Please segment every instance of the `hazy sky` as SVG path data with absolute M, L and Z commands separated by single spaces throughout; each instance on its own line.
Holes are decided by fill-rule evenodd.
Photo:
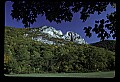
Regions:
M 38 16 L 36 22 L 32 25 L 30 26 L 33 27 L 37 27 L 45 25 L 47 26 L 51 26 L 57 29 L 62 31 L 64 35 L 67 31 L 72 31 L 77 33 L 89 43 L 97 42 L 100 41 L 100 40 L 95 33 L 92 33 L 92 37 L 90 38 L 86 37 L 83 29 L 86 25 L 86 27 L 89 26 L 94 26 L 94 22 L 95 20 L 99 20 L 103 18 L 105 19 L 107 14 L 111 13 L 112 12 L 116 10 L 110 6 L 108 6 L 107 9 L 107 11 L 101 13 L 103 14 L 99 15 L 96 13 L 95 14 L 90 16 L 86 22 L 82 22 L 79 18 L 80 18 L 80 16 L 79 12 L 74 14 L 73 16 L 73 20 L 70 22 L 64 22 L 64 21 L 59 24 L 58 24 L 54 22 L 51 23 L 47 20 L 46 20 L 45 16 Z M 15 19 L 14 21 L 10 15 L 12 8 L 12 2 L 8 1 L 5 3 L 5 26 L 8 26 L 20 28 L 24 28 L 24 26 L 21 21 L 17 22 Z M 112 39 L 112 38 L 113 37 L 109 38 Z

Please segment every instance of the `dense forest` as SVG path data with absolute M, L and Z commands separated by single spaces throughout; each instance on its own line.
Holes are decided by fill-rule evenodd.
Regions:
M 64 40 L 60 40 L 66 45 L 55 45 L 45 44 L 38 41 L 35 41 L 30 38 L 33 36 L 35 36 L 35 33 L 29 33 L 30 35 L 29 37 L 25 37 L 24 34 L 27 33 L 28 33 L 29 29 L 27 28 L 15 28 L 6 26 L 5 29 L 4 48 L 4 73 L 12 74 L 31 73 L 51 73 L 72 72 L 87 72 L 102 71 L 106 71 L 115 70 L 115 53 L 114 51 L 106 50 L 105 48 L 101 48 L 97 47 L 87 44 L 76 44 L 72 42 L 64 42 Z M 56 40 L 58 39 L 53 39 Z
M 90 44 L 93 46 L 104 48 L 111 51 L 115 52 L 115 45 L 116 41 L 114 40 L 104 40 L 106 41 L 102 41 Z

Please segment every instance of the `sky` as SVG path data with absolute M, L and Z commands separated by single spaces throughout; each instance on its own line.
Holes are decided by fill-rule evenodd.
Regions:
M 92 26 L 93 28 L 95 23 L 94 22 L 95 20 L 106 19 L 106 15 L 111 13 L 112 12 L 116 10 L 117 9 L 112 8 L 109 4 L 105 12 L 101 12 L 103 13 L 99 15 L 96 13 L 92 15 L 90 15 L 90 17 L 85 21 L 87 22 L 82 22 L 80 19 L 80 15 L 78 11 L 78 13 L 74 13 L 73 16 L 73 18 L 71 22 L 66 22 L 62 21 L 62 22 L 57 24 L 56 22 L 51 22 L 51 23 L 47 20 L 46 20 L 45 16 L 39 16 L 36 18 L 36 22 L 32 25 L 31 24 L 31 28 L 34 27 L 39 27 L 44 25 L 48 26 L 52 26 L 53 27 L 57 30 L 61 30 L 63 33 L 64 34 L 68 31 L 72 31 L 78 33 L 81 37 L 85 39 L 86 42 L 90 43 L 99 42 L 100 40 L 101 39 L 96 37 L 98 36 L 96 34 L 92 32 L 92 37 L 88 38 L 90 37 L 86 37 L 83 29 L 85 27 Z M 22 21 L 18 21 L 15 19 L 13 20 L 11 15 L 10 15 L 12 8 L 12 2 L 8 1 L 6 1 L 5 6 L 5 26 L 9 26 L 19 28 L 24 28 L 24 24 L 23 26 Z M 109 37 L 109 40 L 113 40 L 112 36 L 110 39 Z

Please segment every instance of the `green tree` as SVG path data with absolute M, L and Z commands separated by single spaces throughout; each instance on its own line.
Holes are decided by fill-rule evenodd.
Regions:
M 16 54 L 16 58 L 19 60 L 17 61 L 28 60 L 30 59 L 30 52 L 27 51 L 27 47 L 26 49 L 23 45 L 19 45 L 17 49 L 15 50 Z
M 108 51 L 106 51 L 107 61 L 107 63 L 108 67 L 107 65 L 108 70 L 113 70 L 115 67 L 115 57 L 114 52 Z

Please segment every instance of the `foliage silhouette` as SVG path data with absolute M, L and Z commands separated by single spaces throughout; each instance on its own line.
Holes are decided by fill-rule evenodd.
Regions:
M 34 24 L 32 23 L 36 22 L 37 15 L 45 15 L 46 19 L 47 20 L 51 22 L 53 21 L 57 23 L 61 23 L 61 21 L 67 21 L 71 22 L 73 15 L 73 13 L 75 13 L 79 12 L 80 14 L 80 18 L 84 23 L 90 15 L 95 13 L 96 11 L 98 14 L 98 15 L 102 13 L 104 11 L 106 11 L 106 8 L 110 3 L 112 7 L 116 8 L 116 3 L 114 2 L 89 2 L 73 1 L 74 0 L 66 1 L 48 1 L 44 0 L 34 1 L 26 1 L 12 0 L 13 4 L 12 6 L 13 8 L 11 15 L 13 19 L 21 20 L 25 27 L 30 27 L 30 24 Z M 96 33 L 101 40 L 105 40 L 103 39 L 108 38 L 111 36 L 110 34 L 112 34 L 113 39 L 114 38 L 116 37 L 116 28 L 115 30 L 116 22 L 116 12 L 114 12 L 109 15 L 107 15 L 108 20 L 105 20 L 103 19 L 99 21 L 95 22 L 96 23 L 94 28 L 92 29 L 93 28 L 89 26 L 84 28 L 86 35 L 86 36 L 91 37 L 92 35 L 91 30 Z M 104 29 L 106 28 L 111 32 L 109 33 Z

